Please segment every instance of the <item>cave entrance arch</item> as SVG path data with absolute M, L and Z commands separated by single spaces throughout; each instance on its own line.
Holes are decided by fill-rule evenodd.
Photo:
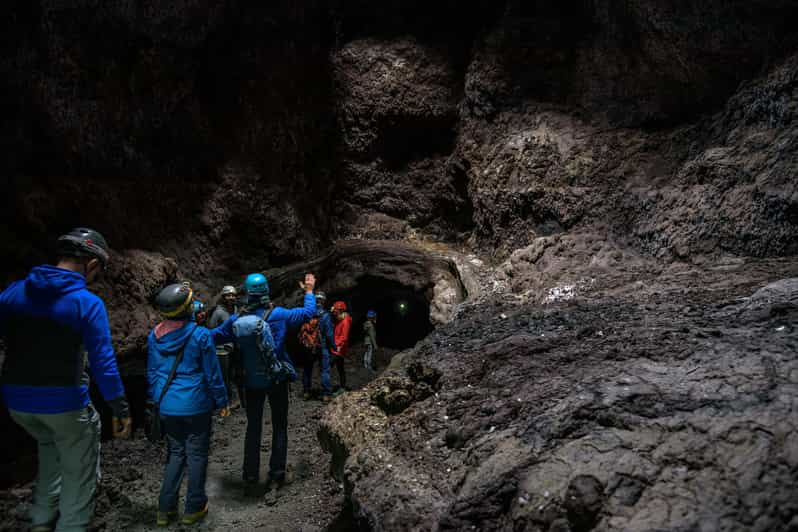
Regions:
M 375 310 L 377 314 L 377 340 L 380 346 L 400 350 L 410 348 L 431 333 L 434 328 L 430 320 L 430 293 L 429 289 L 419 290 L 389 279 L 368 275 L 358 277 L 354 286 L 347 290 L 328 294 L 330 306 L 336 300 L 345 301 L 353 320 L 353 328 L 350 334 L 350 341 L 354 343 L 361 342 L 364 336 L 363 327 L 368 310 Z

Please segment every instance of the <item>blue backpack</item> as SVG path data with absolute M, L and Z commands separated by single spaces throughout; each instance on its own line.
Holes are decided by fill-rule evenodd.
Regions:
M 233 333 L 240 350 L 244 372 L 244 383 L 247 388 L 262 389 L 269 388 L 274 384 L 296 378 L 296 372 L 290 364 L 277 358 L 274 340 L 267 322 L 271 310 L 267 310 L 260 318 L 254 314 L 248 314 L 237 319 L 233 324 Z

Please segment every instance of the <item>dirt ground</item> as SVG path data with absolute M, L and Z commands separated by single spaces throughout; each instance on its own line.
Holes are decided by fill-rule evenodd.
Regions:
M 262 496 L 244 497 L 241 469 L 246 420 L 245 412 L 240 408 L 235 409 L 230 418 L 215 418 L 206 487 L 210 506 L 209 515 L 203 523 L 189 527 L 174 523 L 168 530 L 201 530 L 304 531 L 348 529 L 346 512 L 342 513 L 344 502 L 343 486 L 330 476 L 330 455 L 320 448 L 317 431 L 324 405 L 319 399 L 303 400 L 301 382 L 292 384 L 289 411 L 289 468 L 293 469 L 295 481 L 283 488 L 275 504 L 266 505 Z M 134 531 L 165 530 L 154 525 L 163 465 L 166 455 L 164 446 L 154 446 L 145 439 L 142 430 L 138 430 L 131 441 L 105 441 L 102 446 L 102 476 L 94 519 L 90 530 L 99 531 L 129 530 Z M 0 532 L 26 530 L 33 482 L 27 481 L 0 492 Z M 355 364 L 361 359 L 362 348 L 356 346 L 347 358 L 347 378 L 349 387 L 356 391 L 374 377 Z M 265 411 L 261 466 L 261 479 L 265 481 L 270 450 L 270 417 L 267 405 Z M 384 368 L 390 355 L 389 350 L 381 350 L 379 364 Z M 332 378 L 333 387 L 337 385 L 337 375 L 333 369 Z M 313 386 L 319 387 L 317 370 Z

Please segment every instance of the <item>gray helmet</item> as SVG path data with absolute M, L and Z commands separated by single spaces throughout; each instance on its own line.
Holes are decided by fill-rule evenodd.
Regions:
M 321 291 L 317 291 L 316 293 L 315 291 L 315 296 L 317 303 L 321 303 L 326 302 L 327 298 L 325 293 Z
M 237 295 L 237 291 L 235 287 L 230 285 L 227 285 L 222 288 L 221 295 L 225 295 L 230 294 Z
M 59 253 L 63 256 L 82 257 L 88 257 L 97 258 L 105 270 L 109 260 L 109 248 L 107 243 L 103 236 L 98 232 L 92 229 L 80 227 L 74 229 L 68 233 L 59 237 L 58 240 Z
M 159 311 L 164 317 L 171 318 L 177 318 L 191 315 L 193 308 L 193 291 L 187 283 L 175 283 L 169 285 L 162 289 L 156 298 L 155 303 Z

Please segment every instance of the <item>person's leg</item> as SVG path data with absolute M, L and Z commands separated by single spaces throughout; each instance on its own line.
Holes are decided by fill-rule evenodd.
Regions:
M 185 471 L 186 459 L 186 419 L 182 416 L 161 416 L 161 422 L 167 444 L 167 459 L 164 469 L 164 475 L 160 490 L 158 509 L 161 513 L 175 512 L 177 510 L 179 493 Z
M 363 366 L 370 371 L 372 369 L 372 365 L 373 345 L 371 344 L 367 344 L 364 356 Z
M 32 526 L 52 524 L 58 516 L 58 505 L 61 486 L 61 476 L 60 461 L 57 448 L 55 444 L 55 435 L 52 429 L 44 422 L 40 420 L 41 414 L 32 414 L 9 410 L 12 419 L 30 434 L 38 442 L 38 472 L 33 495 L 33 504 L 30 511 Z
M 232 399 L 230 382 L 230 358 L 228 354 L 220 355 L 217 351 L 217 356 L 222 374 L 224 384 L 226 389 L 228 400 L 231 401 Z
M 272 480 L 282 480 L 285 476 L 287 458 L 288 430 L 288 382 L 282 382 L 271 387 L 268 394 L 271 413 L 272 431 L 272 444 L 270 462 L 269 478 Z
M 203 510 L 207 502 L 207 498 L 205 490 L 211 430 L 211 412 L 187 417 L 188 428 L 187 426 L 186 451 L 188 470 L 188 478 L 185 509 L 185 514 L 191 514 Z
M 82 409 L 61 414 L 54 414 L 48 423 L 55 432 L 55 445 L 59 454 L 62 478 L 61 492 L 59 502 L 59 516 L 56 528 L 57 532 L 86 531 L 93 513 L 96 487 L 100 472 L 100 448 L 101 426 L 100 416 L 91 404 Z
M 266 396 L 266 390 L 256 390 L 245 388 L 247 423 L 244 448 L 243 479 L 248 482 L 257 482 L 259 478 L 260 460 L 260 452 L 263 420 L 262 420 L 264 404 Z
M 322 391 L 322 396 L 329 396 L 332 392 L 330 380 L 330 358 L 331 356 L 328 349 L 321 349 L 321 365 L 320 376 Z
M 344 357 L 338 356 L 340 357 L 335 357 L 335 364 L 338 372 L 339 378 L 340 387 L 345 390 L 346 386 L 346 378 L 344 362 Z

